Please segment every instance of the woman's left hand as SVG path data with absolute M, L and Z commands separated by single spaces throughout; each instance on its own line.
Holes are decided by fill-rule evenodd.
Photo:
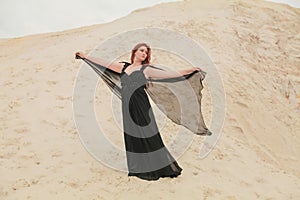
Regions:
M 199 67 L 195 67 L 194 66 L 193 71 L 201 71 L 203 70 Z

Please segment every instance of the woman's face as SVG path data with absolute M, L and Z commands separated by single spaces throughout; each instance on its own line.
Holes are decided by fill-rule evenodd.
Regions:
M 140 61 L 144 61 L 147 57 L 148 53 L 147 47 L 146 46 L 143 46 L 139 47 L 135 53 L 135 58 Z

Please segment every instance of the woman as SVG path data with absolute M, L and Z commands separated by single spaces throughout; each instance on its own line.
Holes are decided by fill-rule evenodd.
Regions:
M 154 79 L 163 79 L 174 78 L 187 75 L 200 70 L 200 68 L 193 68 L 177 72 L 168 71 L 157 68 L 150 65 L 151 53 L 151 49 L 146 43 L 138 43 L 133 49 L 131 55 L 131 63 L 124 62 L 120 63 L 116 62 L 110 63 L 101 59 L 87 56 L 81 52 L 76 52 L 76 57 L 84 59 L 105 67 L 121 75 L 121 91 L 124 138 L 126 151 L 128 171 L 129 171 L 128 176 L 135 176 L 145 180 L 156 180 L 162 177 L 176 177 L 181 174 L 182 170 L 164 145 L 158 129 L 148 97 L 145 89 L 147 85 L 147 80 Z

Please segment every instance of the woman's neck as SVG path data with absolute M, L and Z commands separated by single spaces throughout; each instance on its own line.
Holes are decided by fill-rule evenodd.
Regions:
M 135 61 L 131 64 L 134 66 L 138 66 L 142 65 L 142 62 L 140 61 Z

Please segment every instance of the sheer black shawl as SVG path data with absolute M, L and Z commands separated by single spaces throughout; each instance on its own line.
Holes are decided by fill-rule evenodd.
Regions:
M 209 135 L 213 134 L 209 131 L 204 122 L 201 110 L 201 100 L 202 96 L 201 91 L 203 88 L 202 80 L 203 81 L 206 73 L 201 70 L 199 71 L 195 71 L 189 74 L 183 76 L 179 76 L 175 78 L 157 79 L 148 79 L 146 90 L 148 94 L 161 111 L 170 119 L 177 124 L 184 126 L 197 135 Z M 78 59 L 82 59 L 86 63 L 99 75 L 109 88 L 117 97 L 121 99 L 121 74 L 104 67 L 85 58 L 75 57 Z M 151 67 L 161 70 L 169 70 L 164 68 L 160 68 L 149 65 Z

